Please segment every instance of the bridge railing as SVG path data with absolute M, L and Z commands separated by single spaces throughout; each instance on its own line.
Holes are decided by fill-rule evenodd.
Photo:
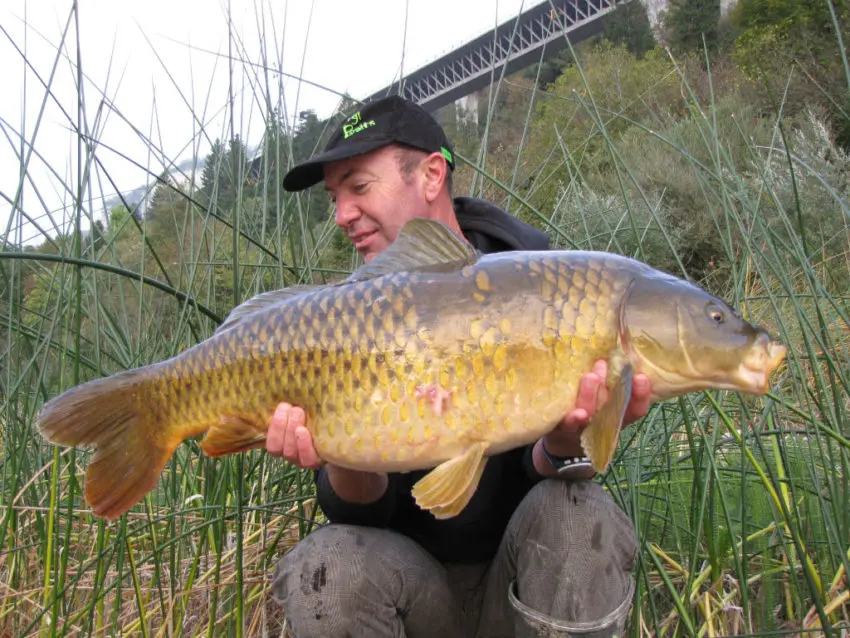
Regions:
M 492 32 L 481 36 L 403 78 L 401 94 L 429 110 L 434 110 L 484 86 L 490 81 L 491 74 L 501 72 L 503 66 L 507 65 L 506 73 L 511 73 L 540 59 L 542 47 L 547 47 L 549 53 L 554 53 L 566 46 L 566 36 L 574 44 L 601 31 L 604 17 L 627 0 L 562 0 L 553 2 L 546 2 L 529 9 L 519 16 L 500 25 Z M 398 81 L 363 100 L 368 102 L 386 95 L 400 93 Z

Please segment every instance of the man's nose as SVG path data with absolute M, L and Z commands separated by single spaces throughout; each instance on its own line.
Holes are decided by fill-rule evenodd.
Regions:
M 337 225 L 343 228 L 348 226 L 359 217 L 360 213 L 356 206 L 349 198 L 343 197 L 338 197 L 335 203 L 335 221 Z

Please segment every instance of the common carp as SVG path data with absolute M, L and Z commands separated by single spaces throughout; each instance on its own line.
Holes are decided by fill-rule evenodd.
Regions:
M 92 446 L 96 450 L 86 472 L 85 495 L 95 514 L 110 519 L 120 516 L 154 488 L 167 461 L 182 441 L 204 433 L 200 448 L 213 457 L 264 447 L 269 418 L 280 401 L 303 407 L 318 455 L 327 462 L 355 469 L 390 472 L 434 468 L 413 487 L 417 504 L 439 518 L 453 517 L 465 507 L 475 490 L 489 456 L 530 443 L 553 429 L 575 403 L 580 380 L 597 359 L 608 359 L 609 398 L 582 433 L 582 445 L 596 470 L 605 471 L 614 454 L 634 374 L 644 372 L 651 380 L 653 401 L 703 389 L 726 389 L 761 394 L 769 388 L 769 374 L 782 362 L 787 349 L 724 302 L 696 286 L 632 259 L 604 252 L 560 251 L 523 251 L 482 255 L 442 223 L 417 218 L 408 222 L 393 245 L 341 282 L 320 286 L 300 286 L 264 293 L 236 307 L 211 337 L 169 360 L 80 384 L 47 402 L 36 423 L 45 439 L 64 446 Z

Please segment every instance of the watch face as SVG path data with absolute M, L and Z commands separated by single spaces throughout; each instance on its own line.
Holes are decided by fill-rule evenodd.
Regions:
M 563 464 L 557 471 L 557 474 L 562 477 L 590 478 L 596 474 L 589 460 L 585 459 L 582 459 L 576 462 Z

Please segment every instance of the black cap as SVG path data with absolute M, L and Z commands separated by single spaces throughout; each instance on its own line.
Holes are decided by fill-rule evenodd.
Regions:
M 421 107 L 399 96 L 390 96 L 367 104 L 348 118 L 332 136 L 322 153 L 292 168 L 285 176 L 283 182 L 284 189 L 288 191 L 300 191 L 322 181 L 324 177 L 323 164 L 364 154 L 393 143 L 397 143 L 429 152 L 439 152 L 443 154 L 450 168 L 454 170 L 454 156 L 452 148 L 443 130 L 432 116 Z

